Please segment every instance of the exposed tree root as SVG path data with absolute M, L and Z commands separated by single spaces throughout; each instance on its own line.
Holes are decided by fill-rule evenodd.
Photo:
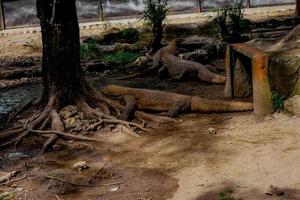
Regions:
M 152 124 L 149 122 L 160 123 L 171 122 L 175 121 L 172 117 L 176 116 L 181 112 L 227 112 L 246 111 L 254 109 L 252 103 L 211 100 L 173 93 L 151 90 L 136 89 L 110 85 L 103 88 L 101 93 L 87 86 L 85 95 L 82 95 L 75 104 L 75 111 L 71 109 L 67 110 L 59 108 L 60 102 L 57 102 L 57 95 L 52 95 L 49 100 L 43 111 L 33 116 L 26 121 L 24 125 L 13 128 L 0 133 L 0 139 L 5 142 L 0 144 L 0 148 L 13 144 L 17 145 L 26 137 L 30 135 L 40 136 L 46 139 L 41 151 L 42 154 L 46 152 L 55 144 L 58 139 L 77 140 L 92 142 L 105 142 L 96 138 L 86 137 L 65 132 L 68 131 L 74 132 L 68 123 L 74 123 L 79 117 L 85 119 L 83 120 L 91 123 L 87 125 L 78 124 L 85 127 L 84 131 L 94 131 L 102 129 L 107 130 L 119 130 L 134 136 L 139 136 L 139 132 L 148 132 Z M 149 110 L 155 112 L 164 113 L 168 116 L 155 115 L 136 110 L 136 109 Z
M 87 95 L 83 95 L 77 102 L 75 105 L 78 110 L 83 114 L 84 119 L 93 120 L 93 124 L 86 129 L 87 131 L 104 129 L 109 130 L 119 130 L 134 136 L 139 136 L 139 132 L 148 132 L 150 127 L 149 122 L 161 123 L 175 121 L 168 117 L 154 115 L 135 110 L 135 101 L 129 96 L 123 98 L 124 106 L 116 100 L 108 98 L 101 93 L 91 88 L 87 88 Z M 3 148 L 9 145 L 15 144 L 15 147 L 27 137 L 32 136 L 38 136 L 46 139 L 41 151 L 41 155 L 46 152 L 60 139 L 73 140 L 78 140 L 92 142 L 105 142 L 97 138 L 88 137 L 67 133 L 68 129 L 65 123 L 66 119 L 71 119 L 71 113 L 60 113 L 59 103 L 57 100 L 56 95 L 52 95 L 49 99 L 48 103 L 41 113 L 36 114 L 31 117 L 21 126 L 14 127 L 0 133 L 0 138 L 3 143 L 0 143 L 0 148 Z M 134 121 L 127 121 L 131 119 Z M 61 117 L 66 114 L 63 118 Z

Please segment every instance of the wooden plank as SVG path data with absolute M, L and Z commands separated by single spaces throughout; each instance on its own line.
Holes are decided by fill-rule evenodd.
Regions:
M 3 2 L 4 1 L 0 0 L 0 30 L 4 30 L 5 28 L 5 19 L 4 15 Z

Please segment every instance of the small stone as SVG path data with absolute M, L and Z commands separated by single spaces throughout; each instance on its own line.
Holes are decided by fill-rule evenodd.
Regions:
M 90 168 L 87 166 L 87 162 L 85 161 L 80 161 L 76 162 L 73 166 L 73 169 L 81 171 L 82 170 Z
M 212 135 L 216 135 L 217 133 L 216 129 L 212 127 L 211 126 L 208 130 L 208 133 Z
M 111 192 L 115 192 L 119 190 L 119 186 L 115 187 L 114 187 L 110 189 Z
M 269 121 L 274 119 L 274 116 L 271 114 L 270 114 L 265 117 L 265 121 Z
M 24 188 L 16 188 L 16 191 L 20 192 L 24 190 Z
M 285 101 L 284 102 L 284 109 L 288 112 L 294 115 L 299 116 L 300 116 L 300 95 L 296 95 L 290 98 Z

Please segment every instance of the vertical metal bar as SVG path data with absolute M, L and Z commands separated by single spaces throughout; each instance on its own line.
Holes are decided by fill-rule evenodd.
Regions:
M 198 0 L 199 2 L 199 11 L 202 12 L 202 0 Z
M 102 0 L 99 0 L 99 13 L 100 21 L 104 21 L 104 13 L 103 4 Z
M 0 0 L 0 30 L 4 30 L 6 28 L 5 25 L 5 19 L 4 15 L 3 2 L 4 1 Z
M 251 0 L 247 0 L 247 7 L 250 8 L 251 8 Z

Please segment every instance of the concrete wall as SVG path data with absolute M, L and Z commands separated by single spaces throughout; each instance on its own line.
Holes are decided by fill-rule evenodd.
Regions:
M 34 25 L 38 24 L 38 20 L 36 17 L 35 0 L 5 0 L 3 3 L 4 14 L 6 27 L 27 26 Z M 103 0 L 103 6 L 106 19 L 112 18 L 116 17 L 125 18 L 135 15 L 140 15 L 144 9 L 144 5 L 143 0 Z M 170 0 L 170 7 L 173 12 L 200 12 L 200 4 L 203 11 L 208 10 L 211 8 L 221 7 L 225 5 L 232 0 Z M 77 0 L 78 15 L 80 22 L 93 21 L 98 21 L 99 19 L 98 4 L 99 0 Z M 288 4 L 295 3 L 295 0 L 243 0 L 246 7 L 248 1 L 250 1 L 252 6 L 262 6 L 269 5 Z

